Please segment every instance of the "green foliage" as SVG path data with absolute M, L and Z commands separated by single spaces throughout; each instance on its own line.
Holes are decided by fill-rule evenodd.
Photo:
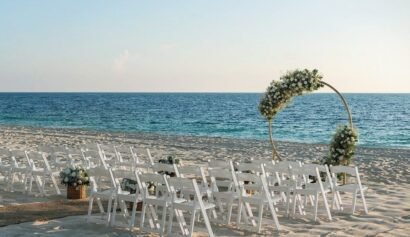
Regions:
M 349 165 L 352 158 L 354 154 L 355 147 L 358 140 L 358 135 L 356 130 L 347 125 L 343 125 L 338 127 L 331 141 L 329 155 L 321 160 L 321 164 L 334 165 Z
M 177 156 L 173 155 L 169 155 L 168 154 L 167 159 L 161 159 L 160 158 L 159 163 L 170 164 L 180 164 L 180 160 L 175 157 Z
M 297 70 L 291 71 L 280 77 L 278 81 L 273 80 L 262 97 L 259 104 L 258 108 L 262 116 L 268 120 L 270 120 L 282 109 L 291 101 L 294 96 L 301 95 L 306 92 L 312 92 L 324 86 L 321 82 L 322 77 L 316 69 L 312 70 L 305 69 L 303 70 Z
M 81 167 L 76 167 L 72 168 L 65 168 L 62 172 L 61 170 L 60 175 L 61 183 L 67 186 L 90 185 L 89 184 L 89 178 L 87 172 Z

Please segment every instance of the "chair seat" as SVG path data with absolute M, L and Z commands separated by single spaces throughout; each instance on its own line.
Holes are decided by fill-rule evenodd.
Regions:
M 360 190 L 359 185 L 357 184 L 348 184 L 344 185 L 336 186 L 335 189 L 336 191 L 349 192 L 355 192 L 359 190 Z M 369 188 L 366 186 L 362 186 L 363 191 L 364 190 L 366 190 Z
M 217 198 L 226 199 L 235 199 L 239 198 L 239 194 L 235 192 L 213 192 L 212 195 Z
M 268 203 L 268 201 L 265 197 L 264 195 L 258 194 L 257 195 L 247 196 L 242 196 L 241 200 L 242 199 L 245 202 L 253 204 L 266 203 Z M 275 202 L 279 201 L 282 199 L 279 197 L 271 197 L 272 201 Z
M 93 191 L 91 192 L 91 196 L 100 197 L 110 197 L 114 194 L 114 190 L 112 189 L 107 189 L 109 190 L 97 191 L 99 192 Z
M 173 206 L 175 209 L 186 210 L 199 210 L 201 209 L 199 203 L 197 202 L 187 201 L 189 202 L 177 203 L 173 202 Z M 203 202 L 205 210 L 208 209 L 215 208 L 215 204 L 206 202 Z

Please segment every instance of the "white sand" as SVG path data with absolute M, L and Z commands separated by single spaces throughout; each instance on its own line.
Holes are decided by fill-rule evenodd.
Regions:
M 328 221 L 323 213 L 319 213 L 320 222 L 313 222 L 310 212 L 305 216 L 288 219 L 281 212 L 279 219 L 282 229 L 279 233 L 283 235 L 294 236 L 396 236 L 410 236 L 410 149 L 380 149 L 358 148 L 353 163 L 358 166 L 362 175 L 362 182 L 369 187 L 366 197 L 369 209 L 369 215 L 364 214 L 359 201 L 358 211 L 354 216 L 348 213 L 333 213 L 333 221 Z M 146 147 L 150 148 L 156 158 L 162 158 L 168 154 L 176 154 L 185 163 L 205 164 L 208 159 L 229 159 L 240 160 L 248 158 L 270 158 L 270 148 L 268 143 L 264 141 L 202 137 L 172 136 L 138 133 L 129 134 L 119 133 L 101 133 L 76 130 L 52 129 L 39 129 L 16 127 L 4 127 L 0 128 L 0 147 L 7 147 L 13 149 L 33 149 L 38 145 L 65 145 L 79 147 L 85 142 L 120 143 L 138 147 L 141 154 Z M 0 228 L 0 236 L 31 236 L 36 232 L 40 236 L 132 236 L 129 232 L 123 229 L 114 229 L 95 224 L 86 224 L 83 216 L 76 216 L 42 222 L 13 225 Z M 315 144 L 277 143 L 280 154 L 290 160 L 300 160 L 304 162 L 309 162 L 325 155 L 327 151 L 326 146 Z M 5 198 L 0 205 L 10 205 L 14 203 L 20 203 L 36 201 L 41 202 L 65 197 L 53 196 L 42 198 L 33 198 L 17 192 L 12 194 L 1 191 L 0 195 Z M 214 232 L 219 236 L 257 235 L 253 233 L 237 229 L 233 226 L 229 227 L 218 225 L 213 225 Z M 278 234 L 268 222 L 264 227 L 263 235 Z M 140 234 L 136 228 L 132 234 Z M 205 235 L 199 231 L 197 235 Z

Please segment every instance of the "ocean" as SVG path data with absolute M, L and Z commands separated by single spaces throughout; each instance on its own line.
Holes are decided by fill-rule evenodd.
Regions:
M 16 125 L 55 128 L 77 128 L 98 131 L 133 132 L 152 132 L 164 134 L 228 137 L 258 139 L 268 140 L 267 123 L 260 115 L 256 107 L 262 94 L 252 93 L 0 93 L 0 125 Z M 374 147 L 410 148 L 410 94 L 348 94 L 344 95 L 352 112 L 354 126 L 359 130 L 359 146 Z M 335 94 L 319 93 L 314 93 L 297 97 L 282 111 L 275 118 L 273 122 L 273 135 L 275 140 L 308 143 L 329 143 L 336 127 L 343 124 L 347 124 L 347 115 L 339 99 Z

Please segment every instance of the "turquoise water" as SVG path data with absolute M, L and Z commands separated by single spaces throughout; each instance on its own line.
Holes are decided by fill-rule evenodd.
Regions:
M 268 139 L 266 123 L 257 111 L 257 105 L 261 95 L 254 93 L 0 93 L 0 125 L 19 125 L 45 127 L 72 128 L 105 131 L 142 132 L 154 132 L 159 133 L 261 139 Z M 401 147 L 410 148 L 410 94 L 344 94 L 352 111 L 354 124 L 359 129 L 359 145 L 374 147 Z M 310 94 L 296 98 L 293 102 L 278 115 L 274 121 L 274 136 L 276 140 L 316 143 L 328 143 L 337 125 L 347 123 L 347 116 L 339 99 L 335 94 Z

